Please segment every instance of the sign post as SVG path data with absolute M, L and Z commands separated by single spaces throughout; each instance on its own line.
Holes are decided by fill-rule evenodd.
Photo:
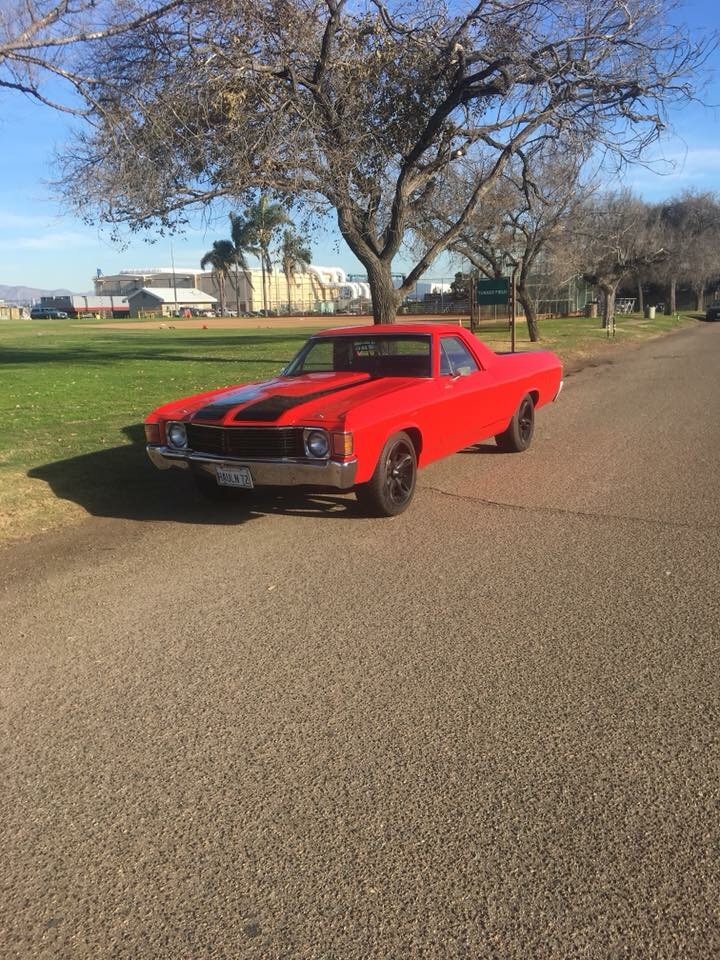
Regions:
M 516 268 L 514 268 L 512 274 L 512 285 L 511 308 L 511 352 L 514 353 L 516 346 Z
M 510 289 L 510 281 L 505 277 L 479 280 L 475 280 L 474 301 L 476 307 L 483 305 L 506 305 L 511 310 L 510 321 L 512 352 L 515 352 L 515 328 L 514 324 L 515 304 L 515 274 L 513 270 L 512 283 L 512 297 Z
M 477 305 L 507 305 L 509 297 L 509 283 L 508 279 L 504 277 L 493 279 L 475 280 L 475 301 Z

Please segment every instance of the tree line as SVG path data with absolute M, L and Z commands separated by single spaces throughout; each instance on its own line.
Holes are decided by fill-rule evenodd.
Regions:
M 629 190 L 607 191 L 582 178 L 582 164 L 555 155 L 536 167 L 532 179 L 512 163 L 485 204 L 471 217 L 448 249 L 468 261 L 477 275 L 493 278 L 515 274 L 518 299 L 526 316 L 530 339 L 538 340 L 536 289 L 540 286 L 548 296 L 578 275 L 600 291 L 603 323 L 607 327 L 614 312 L 616 294 L 623 289 L 635 298 L 639 311 L 644 310 L 644 291 L 650 285 L 663 291 L 662 300 L 668 314 L 677 312 L 677 287 L 684 286 L 692 292 L 696 310 L 704 311 L 705 297 L 720 284 L 720 199 L 715 193 L 689 190 L 658 203 L 648 203 Z M 440 204 L 430 205 L 420 229 L 426 234 L 440 231 L 455 216 L 454 204 L 465 194 L 463 184 L 455 184 L 454 190 L 446 193 Z
M 0 87 L 50 102 L 83 118 L 59 160 L 60 193 L 81 218 L 140 230 L 182 230 L 195 210 L 216 202 L 251 205 L 264 196 L 309 216 L 335 214 L 339 231 L 368 274 L 375 322 L 392 322 L 402 300 L 443 251 L 465 246 L 497 212 L 503 190 L 520 189 L 524 198 L 518 222 L 503 221 L 516 236 L 532 229 L 561 192 L 564 163 L 573 171 L 601 164 L 605 175 L 639 160 L 668 127 L 668 111 L 697 97 L 706 60 L 717 47 L 717 35 L 694 36 L 674 19 L 675 0 L 500 0 L 479 4 L 472 0 L 264 0 L 126 0 L 121 4 L 92 0 L 9 0 L 0 19 Z M 515 256 L 515 246 L 484 248 L 482 261 Z M 413 260 L 399 289 L 393 284 L 393 260 Z M 65 99 L 48 94 L 64 84 Z

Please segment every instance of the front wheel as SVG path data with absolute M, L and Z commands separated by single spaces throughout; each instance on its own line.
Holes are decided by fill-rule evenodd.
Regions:
M 534 404 L 532 398 L 529 394 L 523 398 L 508 427 L 503 433 L 495 436 L 497 446 L 504 452 L 522 452 L 528 449 L 532 441 L 534 430 Z
M 372 477 L 368 482 L 356 487 L 356 497 L 362 508 L 372 515 L 388 517 L 400 514 L 408 507 L 414 495 L 417 472 L 417 459 L 414 446 L 409 436 L 403 431 L 389 438 L 384 447 Z

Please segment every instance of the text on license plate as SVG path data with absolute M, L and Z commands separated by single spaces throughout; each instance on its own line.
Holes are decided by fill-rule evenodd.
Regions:
M 224 468 L 216 467 L 216 477 L 218 485 L 234 487 L 253 489 L 253 480 L 250 471 L 247 467 L 242 467 Z

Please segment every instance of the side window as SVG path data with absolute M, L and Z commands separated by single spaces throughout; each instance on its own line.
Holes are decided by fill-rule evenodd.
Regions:
M 452 373 L 452 366 L 448 355 L 446 351 L 446 346 L 447 338 L 441 338 L 440 345 L 440 376 L 450 376 Z
M 440 361 L 440 376 L 465 375 L 479 371 L 479 366 L 463 342 L 458 337 L 442 337 L 440 343 L 441 350 Z
M 333 342 L 330 340 L 318 340 L 311 348 L 306 355 L 303 361 L 302 372 L 306 373 L 311 372 L 320 372 L 331 371 L 334 369 L 333 362 Z

